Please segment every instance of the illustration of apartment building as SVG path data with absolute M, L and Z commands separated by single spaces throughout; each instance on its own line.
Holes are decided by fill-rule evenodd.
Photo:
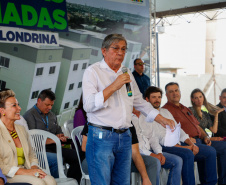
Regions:
M 37 101 L 37 97 L 40 92 L 44 89 L 50 89 L 55 92 L 57 82 L 61 63 L 61 59 L 63 51 L 63 47 L 49 46 L 40 46 L 32 44 L 27 45 L 25 44 L 0 43 L 0 78 L 1 88 L 9 88 L 14 91 L 22 109 L 21 114 L 25 112 L 33 106 L 34 106 Z
M 82 80 L 83 74 L 89 63 L 91 51 L 91 48 L 88 47 L 70 40 L 60 38 L 60 45 L 63 49 L 63 55 L 62 55 L 60 71 L 56 89 L 55 93 L 56 95 L 56 99 L 53 108 L 53 112 L 60 116 L 60 122 L 62 123 L 68 119 L 73 117 L 75 108 L 78 105 L 82 91 Z

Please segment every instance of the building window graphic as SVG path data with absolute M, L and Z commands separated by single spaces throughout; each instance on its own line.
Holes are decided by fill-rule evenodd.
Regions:
M 51 66 L 49 70 L 49 74 L 54 74 L 55 72 L 56 66 Z
M 43 67 L 39 68 L 37 68 L 36 75 L 37 76 L 39 76 L 43 74 Z
M 87 63 L 83 63 L 82 69 L 86 69 L 87 65 Z
M 10 60 L 9 58 L 3 57 L 1 55 L 0 60 L 0 66 L 2 66 L 8 68 L 9 68 L 9 64 Z
M 16 52 L 18 52 L 18 47 L 14 47 L 13 50 Z
M 64 108 L 65 109 L 67 109 L 69 106 L 70 102 L 66 102 L 68 103 L 65 103 Z
M 78 84 L 78 88 L 81 88 L 82 86 L 82 82 L 79 82 Z
M 6 82 L 2 80 L 0 80 L 0 90 L 5 89 L 6 85 Z
M 74 64 L 73 68 L 73 72 L 74 71 L 78 69 L 78 64 Z
M 98 56 L 98 50 L 92 49 L 91 54 L 91 55 Z
M 38 97 L 39 91 L 34 91 L 33 93 L 32 91 L 32 95 L 31 99 L 36 99 Z
M 74 87 L 74 83 L 73 83 L 69 85 L 69 89 L 67 90 L 72 90 Z
M 78 104 L 78 100 L 77 98 L 74 102 L 73 106 L 76 106 Z

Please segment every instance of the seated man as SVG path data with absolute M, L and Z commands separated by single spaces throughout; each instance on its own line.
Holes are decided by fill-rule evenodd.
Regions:
M 2 173 L 1 168 L 0 171 L 0 185 L 32 185 L 28 183 L 7 183 L 7 179 L 6 178 Z
M 190 136 L 188 137 L 192 137 L 196 144 L 199 148 L 199 152 L 195 157 L 195 161 L 197 161 L 199 172 L 199 176 L 201 183 L 201 184 L 206 185 L 206 184 L 210 185 L 215 185 L 217 182 L 216 158 L 216 150 L 212 147 L 210 146 L 211 142 L 209 138 L 202 128 L 199 125 L 199 123 L 192 113 L 190 109 L 179 103 L 180 101 L 181 95 L 178 83 L 172 82 L 168 83 L 165 87 L 166 94 L 168 102 L 162 107 L 166 109 L 173 115 L 173 116 L 176 121 L 181 123 L 181 128 Z M 203 141 L 206 145 L 202 144 L 202 139 Z
M 139 145 L 137 137 L 135 128 L 134 127 L 130 127 L 130 131 L 132 135 L 132 159 L 133 159 L 131 167 L 131 172 L 139 172 L 142 178 L 143 184 L 144 185 L 158 185 L 160 184 L 155 181 L 159 181 L 155 179 L 158 177 L 159 177 L 160 169 L 160 164 L 157 159 L 153 158 L 153 157 L 140 155 L 139 149 Z M 84 128 L 81 134 L 83 136 L 82 143 L 82 151 L 86 152 L 86 146 L 88 130 L 88 126 L 89 125 L 85 124 Z M 88 173 L 88 169 L 86 160 L 83 160 L 82 164 L 83 168 L 83 170 L 87 175 Z
M 219 112 L 218 119 L 218 128 L 217 133 L 213 136 L 220 137 L 226 137 L 226 88 L 224 89 L 223 89 L 219 98 L 220 99 L 220 103 L 217 106 L 221 108 L 225 108 L 225 111 L 222 111 L 220 114 Z
M 29 130 L 30 129 L 39 129 L 47 131 L 55 135 L 63 142 L 67 142 L 67 137 L 65 137 L 62 131 L 60 126 L 58 125 L 56 116 L 51 110 L 55 100 L 55 94 L 50 90 L 43 90 L 39 95 L 37 100 L 37 104 L 35 105 L 23 115 L 24 118 L 27 122 Z M 81 176 L 81 172 L 79 166 L 77 155 L 75 150 L 73 149 L 62 148 L 62 154 L 64 161 L 70 165 L 69 169 L 68 170 L 67 177 L 75 178 L 78 182 L 80 182 Z M 48 138 L 46 144 L 46 151 L 49 152 L 56 153 L 56 146 L 54 143 L 54 141 Z M 55 161 L 56 159 L 55 155 L 51 156 L 48 156 L 48 162 L 51 163 Z
M 168 153 L 163 152 L 165 153 L 159 152 L 161 151 L 156 152 L 157 150 L 153 152 L 154 147 L 153 145 L 156 139 L 150 135 L 151 133 L 152 132 L 148 132 L 147 135 L 144 134 L 144 129 L 139 126 L 145 124 L 146 128 L 147 127 L 145 131 L 152 131 L 150 129 L 153 123 L 149 124 L 144 120 L 146 119 L 144 115 L 140 113 L 139 115 L 135 109 L 133 112 L 132 121 L 134 124 L 138 138 L 139 144 L 139 148 L 142 155 L 150 157 L 150 156 L 155 158 L 158 159 L 159 167 L 160 169 L 160 166 L 166 169 L 170 169 L 170 172 L 168 178 L 167 185 L 180 185 L 181 173 L 183 162 L 181 158 L 181 157 Z M 159 184 L 159 178 L 160 180 L 159 173 L 158 172 L 157 180 L 157 184 Z M 160 127 L 165 128 L 161 126 L 160 124 Z
M 182 146 L 179 144 L 174 145 L 176 146 L 166 147 L 164 145 L 165 142 L 166 128 L 162 127 L 163 126 L 159 127 L 154 121 L 153 123 L 148 125 L 145 120 L 139 122 L 139 125 L 144 135 L 148 138 L 151 143 L 152 150 L 156 153 L 160 153 L 165 152 L 173 154 L 178 156 L 182 158 L 183 160 L 182 175 L 183 185 L 195 185 L 194 168 L 194 155 L 195 155 L 199 152 L 199 148 L 192 142 L 191 141 L 188 135 L 181 129 L 180 130 L 180 142 L 184 142 L 190 146 Z M 157 87 L 151 86 L 146 90 L 145 97 L 146 101 L 152 104 L 153 107 L 159 110 L 161 115 L 176 122 L 171 114 L 168 110 L 161 108 L 160 108 L 162 96 L 162 91 L 161 89 Z M 142 119 L 144 119 L 144 115 L 141 115 Z

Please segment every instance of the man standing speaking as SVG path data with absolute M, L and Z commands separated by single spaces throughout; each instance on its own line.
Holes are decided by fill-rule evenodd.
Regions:
M 131 151 L 131 134 L 128 128 L 132 126 L 131 121 L 133 106 L 147 117 L 147 121 L 150 122 L 156 121 L 164 126 L 167 125 L 174 129 L 174 122 L 161 116 L 158 110 L 154 109 L 151 105 L 143 99 L 135 80 L 131 72 L 123 67 L 122 63 L 127 49 L 127 40 L 120 34 L 112 34 L 107 36 L 106 36 L 102 44 L 102 49 L 103 60 L 92 65 L 85 70 L 83 78 L 83 99 L 84 109 L 87 113 L 89 129 L 88 134 L 88 139 L 86 147 L 86 156 L 89 174 L 92 185 L 130 185 Z

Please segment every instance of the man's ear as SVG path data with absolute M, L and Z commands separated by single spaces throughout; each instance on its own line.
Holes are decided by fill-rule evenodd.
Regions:
M 107 49 L 105 48 L 101 48 L 102 54 L 104 58 L 106 54 L 106 52 Z
M 149 99 L 147 97 L 145 98 L 148 103 L 149 101 Z
M 41 103 L 42 100 L 39 98 L 37 100 L 38 105 L 40 103 Z

